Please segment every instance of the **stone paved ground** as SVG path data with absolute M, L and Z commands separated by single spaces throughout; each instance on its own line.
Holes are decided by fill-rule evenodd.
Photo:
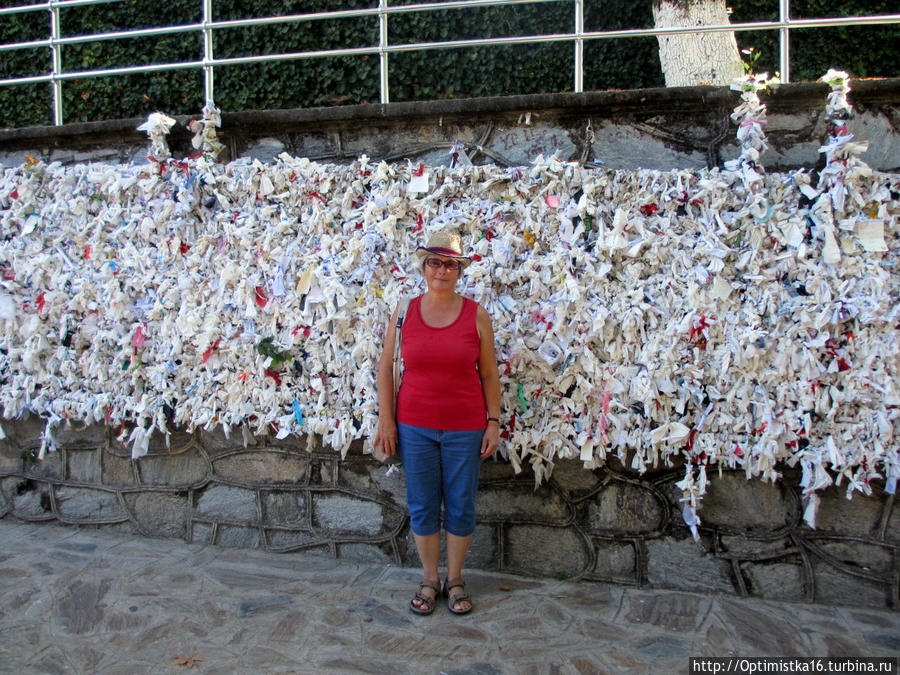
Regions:
M 419 572 L 385 565 L 351 563 L 303 554 L 286 555 L 130 537 L 119 533 L 43 524 L 26 524 L 6 518 L 0 522 L 0 673 L 372 673 L 398 675 L 405 673 L 686 673 L 689 656 L 770 655 L 897 656 L 900 652 L 900 612 L 741 599 L 727 595 L 708 595 L 542 580 L 479 572 L 468 575 L 477 609 L 465 618 L 451 615 L 442 603 L 431 617 L 415 617 L 406 608 Z M 193 667 L 172 664 L 178 656 L 203 657 Z

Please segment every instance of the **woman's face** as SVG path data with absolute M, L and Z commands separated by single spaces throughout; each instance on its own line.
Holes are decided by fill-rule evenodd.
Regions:
M 429 288 L 443 289 L 448 287 L 453 288 L 461 275 L 461 269 L 459 261 L 452 258 L 430 254 L 425 259 L 423 263 L 423 267 L 425 278 Z

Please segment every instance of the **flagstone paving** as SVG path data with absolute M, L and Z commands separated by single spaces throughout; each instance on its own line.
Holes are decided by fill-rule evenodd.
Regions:
M 466 576 L 477 608 L 468 616 L 454 616 L 441 602 L 431 617 L 417 617 L 406 609 L 420 572 L 388 565 L 352 563 L 306 554 L 282 554 L 132 537 L 121 533 L 0 519 L 0 673 L 340 673 L 555 674 L 687 672 L 689 656 L 897 656 L 900 652 L 900 611 L 742 599 L 729 595 L 708 595 L 528 578 L 473 571 Z

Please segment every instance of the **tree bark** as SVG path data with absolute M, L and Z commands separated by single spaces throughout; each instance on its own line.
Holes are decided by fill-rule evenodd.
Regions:
M 745 74 L 733 32 L 707 32 L 705 33 L 665 35 L 658 36 L 660 59 L 667 86 L 687 86 L 703 84 L 726 85 Z M 705 25 L 721 25 L 730 23 L 725 0 L 653 0 L 654 21 L 657 28 L 682 27 Z

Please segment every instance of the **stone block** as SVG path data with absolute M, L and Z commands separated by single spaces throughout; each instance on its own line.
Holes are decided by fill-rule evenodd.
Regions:
M 7 502 L 11 505 L 15 516 L 28 520 L 54 518 L 52 503 L 50 499 L 50 483 L 11 476 L 7 478 L 0 478 L 0 489 Z
M 835 540 L 829 541 L 816 538 L 812 543 L 823 555 L 823 559 L 864 573 L 883 577 L 887 584 L 896 574 L 894 567 L 894 555 L 892 549 L 886 546 L 865 543 L 854 540 L 849 541 Z
M 97 424 L 83 426 L 75 424 L 64 424 L 54 429 L 53 436 L 58 445 L 67 449 L 93 449 L 103 447 L 107 442 L 107 436 L 109 428 L 105 425 Z
M 279 452 L 268 449 L 264 450 L 243 451 L 217 457 L 212 463 L 214 475 L 217 479 L 245 484 L 258 485 L 289 483 L 303 483 L 307 477 L 309 461 L 308 457 L 293 453 Z
M 213 485 L 195 493 L 195 501 L 194 512 L 197 516 L 209 519 L 218 519 L 232 521 L 240 521 L 250 523 L 256 523 L 258 519 L 257 494 L 255 490 L 219 485 Z
M 495 570 L 499 568 L 498 540 L 495 526 L 477 524 L 472 536 L 466 560 L 466 565 L 474 569 Z
M 874 535 L 877 531 L 884 505 L 884 495 L 879 491 L 870 496 L 854 493 L 852 499 L 846 499 L 846 487 L 832 486 L 820 492 L 820 502 L 816 521 L 817 531 L 823 531 L 854 535 Z
M 210 457 L 218 456 L 223 451 L 243 449 L 243 437 L 240 428 L 232 428 L 227 436 L 221 426 L 216 426 L 210 430 L 202 429 L 199 430 L 199 443 L 206 450 Z
M 52 504 L 49 494 L 49 485 L 46 488 L 38 491 L 30 491 L 17 495 L 13 499 L 13 514 L 24 519 L 50 519 L 56 517 L 52 510 Z
M 636 552 L 633 544 L 610 541 L 595 541 L 596 563 L 593 575 L 612 581 L 622 581 L 633 583 L 639 581 L 636 563 Z
M 752 559 L 777 556 L 795 545 L 788 537 L 782 537 L 771 540 L 754 538 L 737 535 L 722 535 L 720 539 L 722 550 L 730 558 L 743 558 Z
M 382 497 L 391 501 L 399 506 L 404 510 L 406 509 L 406 488 L 405 473 L 400 465 L 388 474 L 389 465 L 385 464 L 372 464 L 367 467 L 368 473 L 372 484 Z
M 581 460 L 560 460 L 555 463 L 550 480 L 571 499 L 577 499 L 586 495 L 597 488 L 602 481 L 593 470 L 585 469 Z
M 321 131 L 310 129 L 298 134 L 290 134 L 289 141 L 292 155 L 298 157 L 307 157 L 324 156 L 340 151 L 340 133 L 330 130 Z M 340 160 L 336 159 L 336 163 L 340 163 Z
M 380 468 L 383 473 L 386 469 L 386 465 L 382 466 L 380 463 L 375 467 L 370 468 L 365 460 L 358 458 L 348 458 L 338 464 L 338 477 L 337 484 L 342 487 L 346 487 L 356 491 L 372 492 L 377 490 L 372 475 Z
M 27 414 L 22 417 L 14 420 L 3 420 L 3 427 L 7 435 L 15 447 L 22 449 L 40 448 L 42 436 L 47 423 L 39 417 L 31 414 Z
M 856 139 L 869 141 L 868 149 L 861 156 L 862 160 L 874 168 L 891 167 L 895 168 L 900 166 L 900 140 L 896 131 L 896 124 L 886 115 L 880 112 L 867 111 L 854 116 L 848 124 L 849 129 Z
M 609 483 L 588 501 L 588 518 L 590 530 L 597 533 L 606 533 L 615 532 L 628 535 L 656 532 L 660 531 L 665 525 L 666 506 L 657 494 L 647 487 L 632 483 L 614 480 Z
M 62 457 L 60 452 L 47 452 L 42 460 L 30 461 L 26 462 L 24 468 L 24 472 L 29 476 L 46 479 L 51 479 L 62 480 L 64 468 L 63 466 Z
M 87 523 L 105 521 L 123 520 L 127 519 L 127 514 L 115 493 L 110 491 L 87 488 L 66 487 L 60 486 L 55 489 L 55 496 L 58 513 L 60 518 L 72 522 Z
M 476 513 L 480 521 L 535 520 L 548 524 L 565 522 L 571 518 L 572 510 L 561 497 L 546 484 L 535 490 L 532 483 L 525 485 L 501 486 L 482 485 L 476 496 Z
M 67 474 L 68 480 L 78 482 L 100 484 L 102 475 L 100 458 L 102 450 L 98 449 L 94 449 L 74 450 L 70 449 L 66 451 Z
M 268 491 L 264 490 L 260 492 L 263 508 L 263 522 L 267 525 L 279 525 L 299 527 L 306 527 L 308 510 L 307 501 L 308 497 L 306 491 Z
M 493 459 L 482 463 L 480 471 L 480 480 L 482 484 L 489 483 L 493 481 L 520 481 L 526 484 L 533 484 L 533 476 L 524 470 L 517 477 L 511 464 L 501 459 Z
M 656 169 L 664 171 L 674 169 L 700 169 L 706 166 L 707 159 L 705 153 L 697 151 L 679 151 L 662 140 L 641 132 L 630 126 L 612 121 L 605 121 L 594 128 L 594 142 L 592 146 L 590 160 L 600 159 L 608 169 Z
M 253 160 L 258 160 L 264 163 L 273 162 L 275 158 L 285 150 L 285 145 L 281 140 L 269 137 L 257 139 L 255 143 L 244 151 L 240 156 Z
M 123 498 L 130 513 L 131 519 L 146 533 L 151 536 L 186 538 L 188 518 L 190 512 L 187 493 L 179 493 L 155 491 L 149 491 L 123 493 Z
M 804 568 L 798 559 L 796 562 L 746 562 L 740 563 L 740 570 L 743 575 L 748 592 L 751 596 L 782 601 L 803 601 L 806 597 L 804 586 Z
M 12 506 L 13 514 L 24 519 L 47 518 L 55 517 L 52 511 L 52 504 L 50 494 L 51 487 L 49 483 L 16 477 L 0 478 L 0 489 L 7 501 Z
M 689 591 L 704 592 L 708 591 L 734 593 L 734 587 L 731 581 L 731 567 L 729 563 L 715 558 L 690 538 L 679 540 L 672 537 L 659 538 L 646 541 L 647 559 L 647 580 L 651 586 L 658 588 L 668 588 Z
M 890 592 L 890 585 L 867 580 L 840 572 L 824 563 L 814 563 L 815 591 L 815 601 L 828 604 L 849 605 L 860 607 L 870 607 L 885 608 L 888 604 Z
M 350 543 L 346 544 L 340 544 L 337 548 L 337 557 L 343 560 L 347 560 L 384 565 L 389 565 L 395 562 L 389 544 L 385 545 L 358 543 Z
M 132 461 L 129 457 L 122 457 L 106 449 L 102 451 L 101 465 L 102 481 L 105 486 L 131 486 L 137 484 L 136 477 Z
M 322 539 L 308 531 L 299 530 L 267 529 L 266 536 L 268 543 L 268 549 L 276 551 L 287 551 L 303 549 L 306 550 L 307 547 L 318 547 L 322 545 Z
M 537 525 L 514 525 L 505 527 L 505 558 L 503 562 L 504 569 L 533 575 L 570 578 L 580 575 L 588 570 L 590 544 L 573 528 L 559 528 Z
M 331 452 L 332 448 L 323 448 L 321 437 L 314 434 L 291 434 L 282 439 L 274 439 L 264 444 L 268 447 L 292 451 L 300 451 L 310 453 L 325 449 Z
M 148 446 L 148 454 L 153 455 L 161 455 L 178 454 L 185 451 L 188 446 L 194 441 L 194 434 L 185 431 L 181 429 L 170 429 L 168 435 L 158 430 L 154 430 L 150 438 Z
M 665 498 L 669 506 L 669 519 L 668 526 L 677 528 L 681 528 L 685 527 L 682 515 L 683 504 L 680 501 L 682 494 L 682 490 L 675 485 L 683 478 L 684 474 L 683 470 L 680 470 L 669 474 L 664 478 L 653 484 Z
M 185 488 L 206 482 L 209 478 L 211 471 L 209 462 L 199 450 L 194 447 L 184 453 L 174 454 L 147 455 L 136 460 L 138 472 L 142 485 L 157 487 L 161 486 L 179 488 Z
M 8 440 L 4 440 L 0 442 L 0 472 L 20 472 L 23 468 L 22 450 L 14 445 Z
M 340 462 L 339 457 L 327 458 L 317 456 L 312 462 L 310 468 L 310 482 L 322 486 L 335 486 Z
M 217 529 L 216 539 L 213 543 L 220 546 L 235 548 L 258 548 L 260 545 L 260 532 L 258 528 L 227 525 L 220 525 Z
M 757 479 L 747 480 L 743 473 L 727 472 L 720 478 L 712 474 L 708 484 L 707 491 L 698 514 L 705 525 L 711 525 L 728 532 L 764 533 L 781 530 L 798 523 L 801 516 L 800 504 L 790 487 L 783 482 L 772 484 Z
M 191 537 L 190 541 L 193 543 L 207 544 L 212 543 L 211 541 L 214 529 L 211 525 L 207 523 L 193 522 L 191 525 Z
M 384 521 L 383 506 L 373 501 L 367 501 L 351 496 L 339 493 L 326 492 L 312 494 L 313 528 L 324 533 L 360 536 L 372 536 L 382 532 Z
M 535 124 L 531 126 L 517 126 L 501 130 L 494 134 L 489 144 L 491 150 L 500 154 L 514 165 L 528 165 L 539 155 L 550 156 L 557 152 L 563 157 L 570 157 L 576 154 L 576 146 L 565 130 L 544 124 Z
M 885 539 L 889 542 L 896 544 L 900 543 L 900 507 L 894 506 L 891 510 L 887 523 L 885 534 Z

